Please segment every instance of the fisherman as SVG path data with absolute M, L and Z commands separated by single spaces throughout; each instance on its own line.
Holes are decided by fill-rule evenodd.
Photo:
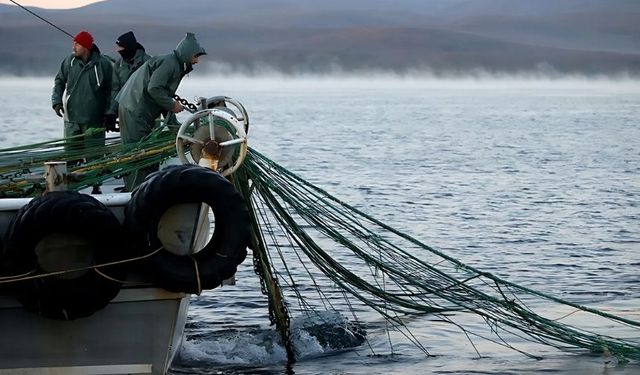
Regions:
M 193 70 L 193 65 L 199 62 L 199 57 L 206 54 L 193 33 L 187 33 L 172 53 L 164 55 L 153 57 L 136 70 L 126 83 L 116 98 L 118 105 L 118 113 L 122 142 L 124 146 L 135 144 L 151 133 L 154 127 L 156 118 L 163 114 L 166 119 L 174 114 L 182 111 L 183 107 L 178 101 L 174 100 L 175 93 L 183 77 Z M 125 184 L 124 191 L 130 191 L 141 183 L 147 175 L 157 169 L 157 165 L 152 167 L 137 170 L 124 176 Z
M 83 152 L 105 145 L 105 133 L 103 128 L 105 123 L 105 116 L 109 108 L 112 74 L 112 63 L 102 55 L 94 42 L 93 36 L 88 31 L 81 31 L 73 39 L 72 54 L 63 60 L 59 71 L 55 77 L 52 95 L 52 107 L 57 115 L 64 118 L 64 137 L 69 137 L 87 134 L 79 139 L 67 140 L 64 150 L 78 152 L 78 158 L 82 160 Z M 96 194 L 101 192 L 99 186 L 95 185 L 92 193 Z
M 146 52 L 144 47 L 138 42 L 133 32 L 130 31 L 119 36 L 116 41 L 117 51 L 121 57 L 114 63 L 112 81 L 111 104 L 105 120 L 105 126 L 107 131 L 120 131 L 116 127 L 116 120 L 118 112 L 118 104 L 115 98 L 130 76 L 145 62 L 151 58 Z

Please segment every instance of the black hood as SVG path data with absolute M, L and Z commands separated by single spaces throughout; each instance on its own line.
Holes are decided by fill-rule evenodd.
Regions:
M 123 34 L 117 38 L 116 43 L 118 45 L 122 47 L 126 50 L 130 50 L 134 51 L 137 49 L 138 43 L 133 32 L 129 30 L 129 32 Z
M 143 46 L 139 43 L 137 41 L 132 31 L 130 31 L 124 34 L 123 34 L 116 40 L 116 44 L 124 48 L 118 52 L 124 60 L 128 61 L 134 58 L 137 50 L 145 50 Z

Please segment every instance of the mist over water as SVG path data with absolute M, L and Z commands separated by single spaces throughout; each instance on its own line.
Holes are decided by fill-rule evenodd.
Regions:
M 221 3 L 202 0 L 192 0 L 180 3 L 170 0 L 108 0 L 84 8 L 59 11 L 43 11 L 44 18 L 72 34 L 84 27 L 91 31 L 99 49 L 116 57 L 114 41 L 122 32 L 132 29 L 149 54 L 156 56 L 171 52 L 186 31 L 194 31 L 210 55 L 205 59 L 211 72 L 264 74 L 270 72 L 338 74 L 344 72 L 370 73 L 369 69 L 387 70 L 412 74 L 422 69 L 454 75 L 478 69 L 515 73 L 535 71 L 551 75 L 574 73 L 592 74 L 629 72 L 639 75 L 638 3 L 628 0 L 519 0 L 406 0 L 397 2 L 364 0 L 312 2 L 270 1 L 268 7 L 256 0 Z M 0 71 L 18 74 L 40 73 L 57 68 L 70 47 L 68 37 L 17 7 L 0 6 L 0 19 L 5 37 L 0 47 Z
M 396 73 L 385 70 L 367 70 L 354 73 L 340 70 L 326 74 L 306 72 L 295 74 L 287 74 L 267 68 L 256 74 L 246 74 L 215 69 L 204 69 L 192 74 L 195 81 L 204 80 L 208 82 L 216 82 L 225 87 L 238 87 L 250 89 L 287 87 L 304 90 L 322 88 L 330 90 L 342 88 L 355 90 L 376 87 L 383 89 L 421 88 L 427 93 L 431 89 L 450 89 L 454 90 L 477 89 L 520 89 L 525 91 L 534 89 L 563 90 L 590 90 L 593 94 L 607 90 L 638 90 L 640 86 L 640 78 L 631 74 L 622 73 L 613 75 L 607 74 L 594 75 L 574 74 L 551 74 L 539 71 L 530 71 L 519 74 L 492 72 L 482 69 L 458 72 L 440 73 L 422 69 L 411 70 L 405 73 Z M 187 79 L 182 82 L 182 91 L 191 85 L 198 86 L 197 82 Z
M 358 76 L 271 75 L 263 76 L 206 76 L 196 71 L 184 79 L 177 94 L 193 102 L 196 96 L 228 95 L 244 103 L 251 119 L 249 138 L 251 146 L 312 183 L 390 225 L 462 261 L 506 279 L 575 302 L 640 320 L 640 123 L 640 82 L 624 77 L 605 78 L 478 75 L 440 77 L 429 74 L 399 75 L 380 73 Z M 383 320 L 364 310 L 359 313 L 368 342 L 361 344 L 349 330 L 350 312 L 328 313 L 335 325 L 320 328 L 312 318 L 296 317 L 297 345 L 302 360 L 292 367 L 296 374 L 480 373 L 509 374 L 548 372 L 564 374 L 640 374 L 640 366 L 586 353 L 572 354 L 515 339 L 518 348 L 545 357 L 539 361 L 481 340 L 473 341 L 483 358 L 478 359 L 473 346 L 457 328 L 426 315 L 407 317 L 413 334 L 420 338 L 433 357 L 427 357 L 398 334 L 391 332 L 392 346 Z M 181 374 L 279 374 L 285 372 L 283 347 L 268 320 L 266 302 L 249 258 L 238 270 L 237 284 L 210 291 L 192 300 L 185 344 L 173 372 Z M 0 78 L 0 89 L 7 101 L 0 122 L 0 148 L 56 138 L 62 135 L 62 123 L 50 107 L 52 78 Z M 464 314 L 460 318 L 482 331 L 485 323 Z M 627 338 L 631 332 L 611 332 Z M 316 335 L 325 330 L 329 336 Z

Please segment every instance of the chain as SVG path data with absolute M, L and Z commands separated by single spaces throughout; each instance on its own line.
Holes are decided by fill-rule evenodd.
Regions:
M 268 312 L 269 320 L 272 325 L 276 325 L 282 339 L 287 354 L 288 364 L 296 362 L 295 353 L 290 335 L 290 329 L 291 325 L 289 312 L 285 303 L 283 293 L 276 276 L 272 271 L 267 254 L 267 249 L 260 231 L 258 221 L 254 209 L 260 209 L 255 206 L 250 198 L 251 192 L 256 186 L 256 182 L 254 179 L 249 190 L 241 189 L 243 196 L 250 202 L 248 206 L 252 220 L 252 232 L 250 249 L 252 249 L 253 257 L 253 266 L 255 274 L 259 276 L 260 287 L 262 294 L 268 296 Z
M 194 112 L 197 110 L 197 106 L 195 104 L 191 103 L 190 103 L 185 99 L 182 98 L 176 94 L 176 95 L 173 96 L 173 100 L 174 99 L 184 106 L 188 108 L 189 111 Z
M 276 325 L 280 332 L 287 355 L 289 363 L 295 363 L 295 354 L 291 340 L 290 333 L 290 321 L 289 312 L 286 305 L 282 299 L 281 290 L 278 280 L 274 275 L 269 273 L 268 264 L 263 263 L 260 258 L 265 254 L 257 249 L 253 249 L 253 263 L 254 271 L 259 277 L 261 291 L 263 295 L 267 295 L 269 300 L 268 307 L 268 314 L 271 325 Z M 275 298 L 268 290 L 267 285 L 267 278 L 271 281 L 273 288 L 278 291 L 279 298 Z M 256 248 L 266 249 L 257 243 Z M 284 320 L 279 322 L 279 316 Z M 281 310 L 279 315 L 276 310 Z
M 264 274 L 261 267 L 260 266 L 258 257 L 254 255 L 253 258 L 254 273 L 259 276 L 260 285 L 261 289 L 261 293 L 264 295 L 267 295 L 267 290 L 265 284 L 264 278 Z M 273 321 L 270 323 L 274 323 Z

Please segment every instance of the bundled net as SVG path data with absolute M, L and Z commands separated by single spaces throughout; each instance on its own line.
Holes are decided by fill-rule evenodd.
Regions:
M 70 178 L 68 187 L 72 190 L 79 190 L 120 176 L 131 171 L 152 166 L 176 155 L 175 144 L 175 132 L 171 129 L 160 126 L 138 143 L 124 146 L 118 137 L 106 138 L 103 146 L 102 141 L 85 141 L 85 147 L 77 147 L 78 142 L 82 142 L 86 136 L 91 136 L 90 132 L 77 136 L 5 149 L 0 149 L 0 198 L 15 197 L 34 197 L 42 194 L 45 190 L 44 177 L 44 163 L 52 161 L 66 161 Z

